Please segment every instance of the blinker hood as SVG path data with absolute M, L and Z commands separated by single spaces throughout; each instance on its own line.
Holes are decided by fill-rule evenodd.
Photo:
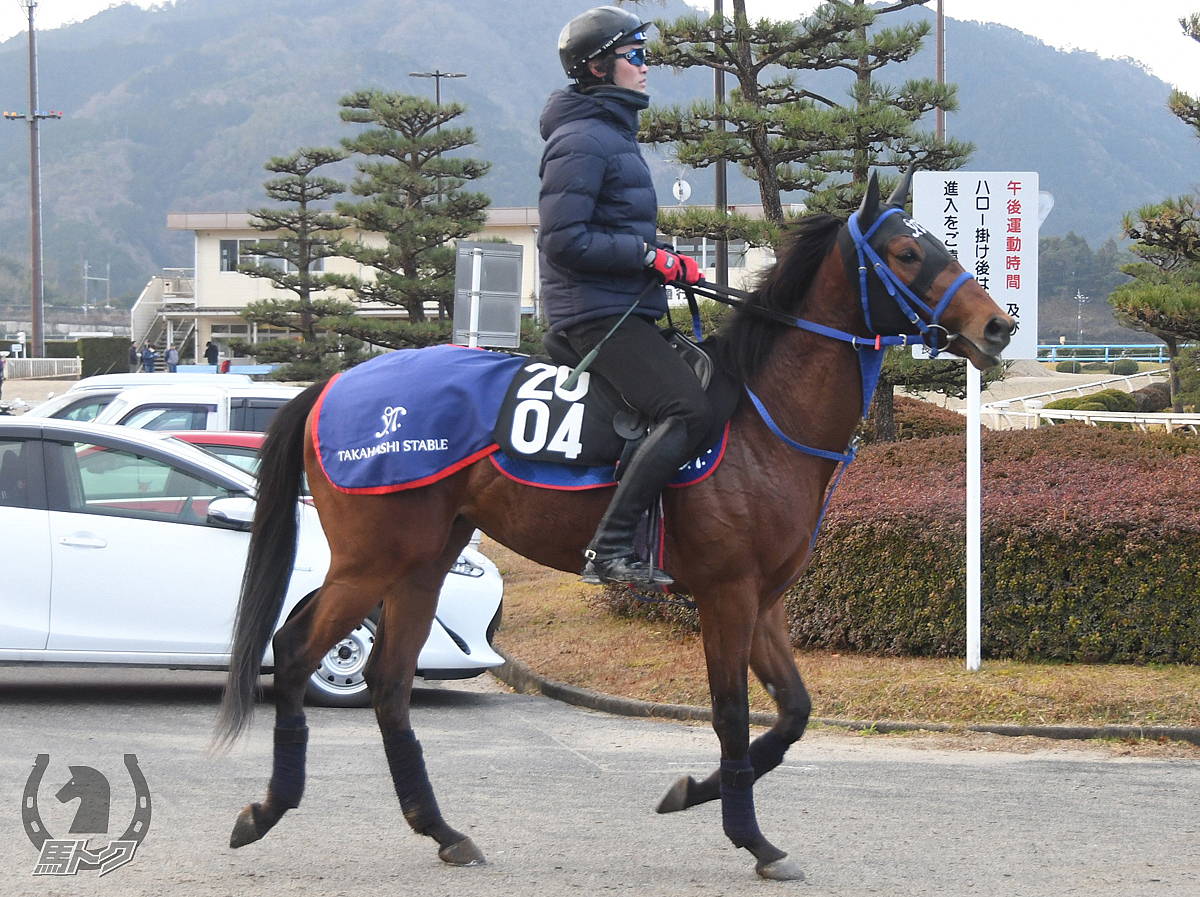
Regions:
M 922 300 L 937 299 L 928 295 L 935 279 L 953 260 L 943 244 L 923 227 L 905 214 L 904 209 L 912 178 L 912 166 L 884 205 L 880 201 L 880 191 L 877 174 L 872 172 L 867 191 L 856 215 L 859 230 L 872 250 L 885 262 L 887 257 L 887 244 L 895 237 L 906 234 L 916 239 L 922 249 L 923 259 L 918 274 L 908 286 L 909 290 Z M 921 334 L 923 328 L 905 311 L 909 304 L 898 299 L 894 287 L 879 274 L 866 256 L 860 252 L 851 228 L 847 225 L 838 233 L 838 244 L 849 280 L 855 289 L 861 291 L 860 263 L 867 266 L 867 295 L 862 297 L 865 320 L 870 333 L 882 335 Z

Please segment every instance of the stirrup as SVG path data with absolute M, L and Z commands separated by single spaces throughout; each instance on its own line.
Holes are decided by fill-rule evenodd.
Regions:
M 673 584 L 674 580 L 666 572 L 652 566 L 634 555 L 604 559 L 589 557 L 580 577 L 585 584 L 608 584 L 613 583 L 643 586 L 664 586 Z

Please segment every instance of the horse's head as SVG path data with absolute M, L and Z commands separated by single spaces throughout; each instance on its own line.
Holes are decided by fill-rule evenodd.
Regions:
M 852 285 L 860 297 L 868 330 L 877 335 L 919 335 L 935 355 L 942 350 L 964 357 L 980 369 L 998 364 L 1015 326 L 1014 322 L 932 234 L 903 212 L 912 176 L 912 167 L 886 203 L 881 202 L 877 175 L 872 173 L 863 203 L 838 236 L 839 247 Z

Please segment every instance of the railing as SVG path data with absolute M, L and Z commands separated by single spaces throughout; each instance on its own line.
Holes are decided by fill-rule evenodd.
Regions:
M 1146 413 L 1127 413 L 1121 412 L 1038 409 L 1024 412 L 1004 411 L 992 411 L 995 423 L 1006 422 L 1008 427 L 995 426 L 994 429 L 1023 429 L 1036 428 L 1043 424 L 1053 425 L 1065 421 L 1079 421 L 1095 427 L 1104 424 L 1121 424 L 1144 431 L 1155 430 L 1164 430 L 1169 433 L 1182 430 L 1200 435 L 1200 414 Z
M 163 282 L 163 305 L 195 305 L 195 268 L 164 268 L 161 275 Z
M 77 378 L 81 376 L 81 358 L 7 358 L 4 373 L 6 379 L 56 379 Z
M 993 429 L 1021 429 L 1039 426 L 1042 414 L 1058 414 L 1058 411 L 1044 412 L 1041 407 L 1049 401 L 1068 396 L 1082 396 L 1116 386 L 1132 393 L 1139 385 L 1139 381 L 1145 381 L 1140 385 L 1148 385 L 1155 379 L 1162 379 L 1168 376 L 1166 368 L 1132 375 L 1108 378 L 995 402 L 984 403 L 980 408 L 982 420 Z M 1078 412 L 1082 414 L 1100 414 L 1103 412 Z M 1013 406 L 1019 403 L 1022 410 L 1016 410 Z
M 1038 345 L 1038 360 L 1052 361 L 1075 360 L 1082 362 L 1103 362 L 1110 363 L 1121 358 L 1126 358 L 1137 361 L 1165 363 L 1169 360 L 1166 344 L 1116 344 L 1112 345 L 1098 344 L 1067 345 L 1055 344 Z

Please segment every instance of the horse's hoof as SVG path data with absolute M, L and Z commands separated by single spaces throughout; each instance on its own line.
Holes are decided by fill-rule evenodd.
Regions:
M 255 805 L 251 804 L 245 807 L 238 816 L 230 838 L 230 847 L 235 849 L 257 841 L 263 836 L 264 832 L 260 832 L 255 819 Z
M 764 879 L 779 881 L 803 881 L 805 877 L 804 873 L 797 863 L 786 855 L 771 862 L 760 862 L 756 864 L 756 873 Z
M 460 841 L 442 848 L 438 852 L 439 859 L 448 864 L 459 866 L 470 866 L 481 865 L 486 862 L 484 856 L 469 837 Z
M 689 789 L 695 780 L 690 776 L 684 776 L 675 782 L 660 801 L 656 808 L 657 813 L 663 814 L 685 810 L 689 805 L 687 801 Z

